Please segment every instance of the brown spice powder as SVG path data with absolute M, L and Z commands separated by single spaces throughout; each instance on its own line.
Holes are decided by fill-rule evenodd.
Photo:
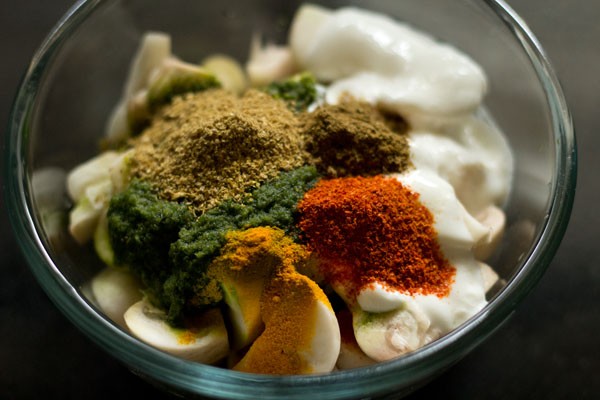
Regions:
M 393 172 L 401 172 L 410 167 L 408 142 L 405 133 L 407 129 L 407 125 L 400 116 L 392 116 L 365 102 L 358 101 L 350 97 L 346 97 L 338 105 L 324 105 L 318 108 L 312 113 L 304 114 L 304 129 L 307 150 L 314 158 L 314 162 L 321 173 L 331 177 L 335 177 L 383 174 Z
M 300 124 L 297 116 L 286 107 L 284 103 L 256 90 L 250 90 L 239 98 L 225 90 L 218 89 L 184 95 L 176 99 L 159 113 L 149 128 L 134 142 L 135 150 L 132 160 L 132 175 L 150 182 L 158 189 L 160 196 L 168 200 L 186 202 L 195 211 L 202 212 L 229 198 L 240 201 L 247 191 L 276 176 L 282 171 L 294 169 L 304 164 L 307 160 L 300 131 Z

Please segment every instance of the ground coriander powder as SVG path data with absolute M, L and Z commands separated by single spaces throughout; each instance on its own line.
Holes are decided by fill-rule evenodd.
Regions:
M 249 190 L 257 187 L 263 182 L 276 176 L 282 171 L 290 170 L 305 164 L 307 159 L 300 131 L 300 123 L 296 115 L 286 107 L 285 103 L 257 90 L 249 90 L 241 98 L 223 90 L 218 89 L 184 95 L 176 99 L 155 117 L 150 127 L 134 142 L 135 150 L 132 160 L 132 175 L 151 182 L 166 200 L 186 202 L 194 210 L 201 213 L 227 199 L 240 200 Z

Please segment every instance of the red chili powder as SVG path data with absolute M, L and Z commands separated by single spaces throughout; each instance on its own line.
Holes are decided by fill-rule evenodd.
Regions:
M 393 289 L 410 294 L 432 294 L 443 297 L 448 295 L 455 276 L 455 268 L 444 258 L 437 241 L 437 233 L 433 226 L 434 218 L 430 211 L 419 202 L 419 195 L 411 191 L 395 179 L 381 176 L 369 177 L 349 177 L 320 181 L 314 188 L 307 192 L 299 204 L 299 226 L 310 250 L 315 251 L 322 260 L 322 271 L 327 281 L 344 284 L 352 299 L 364 288 L 376 282 L 381 282 Z

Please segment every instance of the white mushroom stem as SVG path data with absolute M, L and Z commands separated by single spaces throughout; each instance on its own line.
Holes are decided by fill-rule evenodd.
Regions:
M 488 229 L 488 234 L 483 239 L 478 242 L 474 248 L 474 255 L 479 260 L 485 261 L 492 255 L 500 243 L 505 229 L 506 221 L 505 213 L 499 208 L 492 205 L 483 210 L 476 218 L 482 225 Z
M 79 165 L 70 171 L 67 176 L 67 190 L 70 197 L 74 202 L 77 202 L 84 196 L 86 189 L 92 185 L 101 181 L 110 179 L 109 169 L 118 158 L 119 154 L 114 151 L 107 151 Z
M 64 208 L 64 190 L 66 178 L 66 174 L 63 169 L 56 167 L 50 167 L 37 170 L 32 173 L 31 184 L 35 202 L 38 208 L 43 212 L 50 212 L 59 211 Z
M 363 367 L 375 364 L 377 362 L 366 355 L 358 345 L 357 343 L 353 343 L 342 341 L 341 343 L 340 352 L 336 363 L 336 367 L 340 370 L 344 370 Z
M 249 60 L 246 65 L 246 70 L 250 84 L 255 87 L 264 86 L 272 82 L 277 81 L 292 75 L 298 71 L 292 52 L 287 46 L 279 46 L 272 44 L 263 45 L 260 38 L 255 35 L 252 40 Z
M 482 262 L 477 262 L 480 266 L 481 272 L 483 278 L 484 286 L 485 291 L 488 292 L 496 283 L 499 279 L 499 275 L 492 269 L 492 267 L 487 264 Z
M 248 84 L 246 76 L 242 67 L 236 60 L 226 55 L 216 54 L 206 58 L 202 62 L 202 66 L 214 74 L 221 84 L 223 88 L 235 93 L 240 94 L 245 90 Z
M 336 315 L 339 323 L 341 334 L 341 341 L 340 352 L 336 364 L 336 368 L 339 370 L 358 368 L 374 364 L 377 362 L 366 355 L 359 346 L 355 339 L 352 321 L 352 314 L 348 309 L 344 309 L 337 312 Z
M 118 191 L 122 190 L 128 179 L 128 158 L 132 152 L 119 153 L 112 151 L 107 151 L 76 167 L 67 175 L 67 188 L 69 195 L 76 203 L 69 215 L 69 231 L 71 235 L 78 243 L 83 244 L 90 240 L 96 231 L 101 216 L 108 208 L 111 197 Z
M 304 63 L 310 52 L 313 41 L 320 29 L 331 15 L 332 11 L 326 8 L 310 4 L 305 4 L 300 7 L 296 13 L 290 29 L 289 38 L 290 47 L 294 50 L 296 59 L 300 64 Z
M 402 307 L 395 310 L 382 313 L 368 313 L 358 308 L 352 309 L 354 331 L 357 343 L 367 356 L 377 361 L 384 361 L 392 359 L 419 348 L 424 345 L 427 339 L 426 335 L 430 322 L 426 315 L 409 302 Z
M 130 66 L 128 76 L 122 96 L 108 119 L 105 135 L 108 142 L 117 143 L 127 138 L 129 134 L 128 111 L 128 103 L 131 97 L 141 90 L 147 88 L 148 80 L 154 69 L 160 65 L 167 57 L 171 56 L 171 39 L 169 35 L 157 32 L 150 32 L 145 34 L 139 46 L 136 54 Z
M 112 182 L 107 177 L 85 188 L 84 194 L 79 200 L 75 207 L 71 211 L 69 215 L 69 231 L 71 235 L 78 243 L 83 244 L 89 241 L 93 236 L 102 213 L 106 210 L 113 192 Z

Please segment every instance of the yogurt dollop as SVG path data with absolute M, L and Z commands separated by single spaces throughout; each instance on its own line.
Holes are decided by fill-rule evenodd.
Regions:
M 486 91 L 487 81 L 483 70 L 467 56 L 448 45 L 437 42 L 431 37 L 383 15 L 350 7 L 332 11 L 309 5 L 300 10 L 291 31 L 290 40 L 293 52 L 301 67 L 311 71 L 320 80 L 332 82 L 326 93 L 326 102 L 335 103 L 346 93 L 403 115 L 413 127 L 437 127 L 462 121 L 478 107 Z
M 501 205 L 505 203 L 509 195 L 512 183 L 513 163 L 513 157 L 508 144 L 502 133 L 491 124 L 476 117 L 470 116 L 452 131 L 442 134 L 429 130 L 413 130 L 409 134 L 410 158 L 416 168 L 433 172 L 448 182 L 453 188 L 458 199 L 471 214 L 478 216 L 491 204 Z

